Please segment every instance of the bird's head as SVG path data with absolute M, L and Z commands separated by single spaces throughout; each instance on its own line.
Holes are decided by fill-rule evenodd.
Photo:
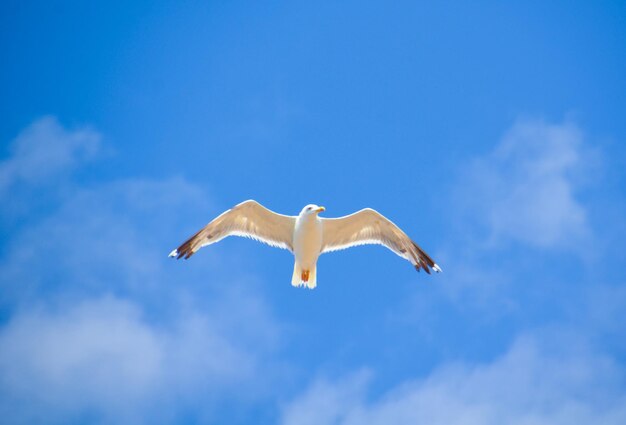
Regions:
M 325 211 L 325 208 L 323 206 L 319 206 L 314 204 L 309 204 L 303 208 L 300 214 L 300 216 L 316 215 L 320 213 L 321 212 Z

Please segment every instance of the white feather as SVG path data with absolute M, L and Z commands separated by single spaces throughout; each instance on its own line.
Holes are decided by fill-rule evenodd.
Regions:
M 401 257 L 407 259 L 419 270 L 420 268 L 429 271 L 428 267 L 434 268 L 435 264 L 431 258 L 397 226 L 383 215 L 372 209 L 367 208 L 353 214 L 335 219 L 323 218 L 323 239 L 322 252 L 330 252 L 366 244 L 379 244 L 385 246 Z

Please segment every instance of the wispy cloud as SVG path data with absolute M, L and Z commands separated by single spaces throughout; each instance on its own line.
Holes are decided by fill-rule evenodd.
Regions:
M 462 210 L 467 218 L 482 226 L 489 244 L 496 245 L 512 241 L 542 248 L 556 248 L 570 247 L 583 241 L 590 233 L 586 209 L 577 197 L 581 175 L 588 169 L 590 149 L 585 145 L 582 131 L 574 123 L 551 124 L 540 121 L 518 121 L 507 133 L 499 144 L 488 154 L 471 161 L 457 189 L 458 200 L 463 206 Z
M 404 377 L 381 393 L 372 394 L 370 382 L 376 378 L 375 373 L 358 371 L 338 379 L 318 378 L 283 408 L 283 423 L 287 425 L 306 424 L 360 425 L 377 424 L 585 424 L 590 423 L 619 424 L 626 421 L 626 367 L 618 354 L 624 346 L 616 341 L 623 332 L 624 284 L 609 285 L 595 274 L 572 281 L 562 263 L 553 271 L 547 269 L 546 255 L 566 263 L 569 256 L 579 268 L 582 259 L 589 260 L 585 249 L 576 247 L 582 242 L 592 243 L 596 237 L 588 216 L 588 208 L 578 195 L 588 172 L 590 149 L 580 129 L 572 123 L 550 124 L 538 121 L 521 121 L 516 124 L 488 154 L 473 159 L 462 173 L 452 194 L 454 216 L 462 233 L 449 239 L 454 243 L 442 257 L 445 271 L 434 292 L 445 296 L 408 301 L 400 315 L 405 322 L 414 322 L 440 348 L 453 343 L 456 356 L 463 358 L 463 350 L 456 338 L 478 344 L 494 334 L 505 341 L 500 350 L 490 341 L 491 361 L 443 361 L 433 369 L 413 378 Z M 427 305 L 451 297 L 454 319 L 442 319 L 442 304 Z M 454 324 L 466 318 L 471 325 Z M 490 325 L 481 330 L 480 322 Z M 443 336 L 442 332 L 451 333 L 454 337 Z
M 47 179 L 56 174 L 65 173 L 82 163 L 93 158 L 100 151 L 101 135 L 88 127 L 84 127 L 73 130 L 69 130 L 60 125 L 55 117 L 48 116 L 34 122 L 20 133 L 10 144 L 10 157 L 0 163 L 0 196 L 15 185 L 22 183 L 31 185 L 46 183 Z
M 162 286 L 174 276 L 169 274 L 164 253 L 175 241 L 173 230 L 192 215 L 191 211 L 202 211 L 209 208 L 205 192 L 180 178 L 170 178 L 162 181 L 131 179 L 100 183 L 89 187 L 72 184 L 65 185 L 66 196 L 54 203 L 44 216 L 23 217 L 22 226 L 10 233 L 5 243 L 6 254 L 0 260 L 0 265 L 4 271 L 5 289 L 0 299 L 5 306 L 32 301 L 40 297 L 50 298 L 54 294 L 72 292 L 85 295 L 99 294 L 103 291 L 112 291 L 118 294 L 145 297 Z
M 519 337 L 505 354 L 489 363 L 468 365 L 463 363 L 447 364 L 433 371 L 428 377 L 405 382 L 374 399 L 367 399 L 367 381 L 358 376 L 335 381 L 321 380 L 317 382 L 285 408 L 283 420 L 284 425 L 313 424 L 353 425 L 426 423 L 433 424 L 586 424 L 591 423 L 620 424 L 626 421 L 626 395 L 621 389 L 626 372 L 622 366 L 589 348 L 584 339 L 561 330 L 557 332 L 538 333 Z
M 185 409 L 210 410 L 218 400 L 249 393 L 254 386 L 252 380 L 258 372 L 256 353 L 243 351 L 218 324 L 219 318 L 205 312 L 182 311 L 174 320 L 158 323 L 150 320 L 134 302 L 109 297 L 68 305 L 61 311 L 52 311 L 48 308 L 30 310 L 16 315 L 0 332 L 0 410 L 11 423 L 41 421 L 66 422 L 91 412 L 111 423 L 165 423 Z
M 64 129 L 51 117 L 35 122 L 13 144 L 18 147 L 4 163 L 4 187 L 15 193 L 39 186 L 46 177 L 64 175 L 69 178 L 56 180 L 55 185 L 64 192 L 35 214 L 27 208 L 20 213 L 20 225 L 8 228 L 0 259 L 2 292 L 0 306 L 5 319 L 0 330 L 0 414 L 11 423 L 63 423 L 86 420 L 101 423 L 168 423 L 181 416 L 206 423 L 222 402 L 254 403 L 267 394 L 266 384 L 275 378 L 270 357 L 278 343 L 279 327 L 253 280 L 213 263 L 208 279 L 206 269 L 212 258 L 208 253 L 203 262 L 189 263 L 171 262 L 166 253 L 188 228 L 187 220 L 203 218 L 212 207 L 204 190 L 178 177 L 158 180 L 135 178 L 82 184 L 71 177 L 74 167 L 94 154 L 101 138 L 93 131 Z
M 346 420 L 353 409 L 360 409 L 366 395 L 367 387 L 371 377 L 371 371 L 362 370 L 352 375 L 336 381 L 323 378 L 318 379 L 306 390 L 294 400 L 284 406 L 282 423 L 286 425 L 314 425 L 339 424 Z
M 469 159 L 462 167 L 451 191 L 450 202 L 451 244 L 442 251 L 440 262 L 446 266 L 445 287 L 448 295 L 465 308 L 478 307 L 491 317 L 514 312 L 522 300 L 532 296 L 532 289 L 544 284 L 541 279 L 527 279 L 532 272 L 542 268 L 544 275 L 563 268 L 587 266 L 591 268 L 599 257 L 597 239 L 583 195 L 592 179 L 592 171 L 599 169 L 601 153 L 589 143 L 583 131 L 573 122 L 549 123 L 539 120 L 518 120 L 487 153 Z M 558 282 L 562 277 L 552 275 L 551 280 Z M 523 283 L 519 281 L 520 276 L 526 276 Z

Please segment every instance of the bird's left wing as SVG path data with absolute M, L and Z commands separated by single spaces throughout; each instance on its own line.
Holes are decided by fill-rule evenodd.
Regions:
M 183 258 L 187 259 L 202 247 L 217 242 L 226 237 L 231 235 L 251 238 L 273 246 L 293 251 L 292 242 L 295 223 L 295 217 L 278 214 L 266 208 L 254 200 L 248 200 L 223 213 L 170 253 L 169 257 Z
M 430 274 L 430 269 L 440 272 L 440 267 L 414 242 L 395 224 L 373 209 L 366 208 L 353 214 L 338 218 L 322 218 L 323 228 L 323 238 L 322 253 L 334 251 L 365 244 L 378 244 L 383 245 L 412 263 L 418 271 L 422 269 Z

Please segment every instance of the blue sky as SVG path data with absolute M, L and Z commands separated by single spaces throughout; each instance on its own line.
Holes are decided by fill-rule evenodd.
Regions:
M 0 5 L 0 232 L 0 414 L 11 423 L 111 424 L 115 423 L 368 424 L 406 423 L 449 424 L 620 424 L 626 422 L 626 196 L 626 120 L 626 9 L 621 2 L 480 3 L 288 2 L 7 2 Z M 340 216 L 364 207 L 376 208 L 404 229 L 444 268 L 443 274 L 427 276 L 382 247 L 361 247 L 320 257 L 316 291 L 291 288 L 292 255 L 237 237 L 204 249 L 186 263 L 166 258 L 170 250 L 222 211 L 246 199 L 255 199 L 279 213 L 296 214 L 308 202 L 326 206 L 326 216 Z

